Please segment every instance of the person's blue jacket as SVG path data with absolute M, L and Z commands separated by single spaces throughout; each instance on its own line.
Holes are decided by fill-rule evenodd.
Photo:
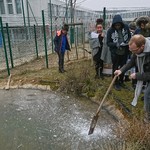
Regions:
M 128 25 L 123 22 L 121 16 L 119 15 L 115 15 L 113 19 L 112 26 L 108 29 L 107 34 L 107 44 L 112 54 L 115 54 L 116 49 L 117 51 L 118 37 L 118 33 L 114 26 L 115 26 L 116 23 L 121 23 L 122 28 L 122 32 L 123 38 L 125 44 L 129 44 L 128 43 L 131 37 L 131 35 Z
M 59 32 L 58 30 L 54 39 L 54 43 L 55 47 L 54 50 L 57 52 L 61 52 L 62 48 L 63 38 L 62 34 L 63 35 L 62 31 L 60 30 Z M 66 36 L 67 41 L 66 39 L 66 45 L 65 49 L 67 50 L 71 50 L 70 47 L 68 40 L 67 35 Z

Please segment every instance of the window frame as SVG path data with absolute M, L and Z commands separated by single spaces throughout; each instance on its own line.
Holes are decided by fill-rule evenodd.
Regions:
M 5 7 L 4 0 L 0 0 L 2 5 L 1 4 L 0 10 L 0 14 L 6 14 Z M 1 9 L 2 8 L 4 9 Z
M 11 14 L 14 14 L 14 10 L 13 10 L 13 1 L 11 0 L 11 2 L 7 2 L 10 1 L 10 0 L 6 0 L 6 3 L 7 3 L 7 8 L 8 8 L 8 14 L 12 15 Z M 10 12 L 10 8 L 12 9 Z M 10 7 L 10 6 L 12 6 Z M 12 8 L 11 7 L 12 7 Z
M 16 12 L 18 14 L 22 14 L 22 11 L 21 0 L 14 0 L 15 4 Z M 19 5 L 20 3 L 20 7 Z

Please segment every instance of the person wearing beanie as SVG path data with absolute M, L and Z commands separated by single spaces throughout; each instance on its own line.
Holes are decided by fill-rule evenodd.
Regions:
M 129 25 L 129 29 L 131 33 L 131 36 L 133 36 L 137 27 L 136 28 L 136 23 L 134 22 L 130 22 Z
M 64 67 L 64 61 L 65 51 L 67 50 L 71 51 L 70 46 L 68 40 L 67 33 L 69 29 L 69 26 L 66 24 L 64 24 L 62 28 L 62 30 L 57 31 L 56 35 L 54 39 L 55 51 L 58 55 L 58 59 L 59 59 L 58 63 L 59 67 L 59 71 L 60 73 L 64 73 L 65 72 Z

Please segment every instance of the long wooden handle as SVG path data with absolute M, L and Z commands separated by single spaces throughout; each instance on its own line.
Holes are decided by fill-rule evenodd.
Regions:
M 97 110 L 96 116 L 97 115 L 98 115 L 102 106 L 104 102 L 112 87 L 117 77 L 117 75 L 115 75 L 108 88 L 99 106 Z

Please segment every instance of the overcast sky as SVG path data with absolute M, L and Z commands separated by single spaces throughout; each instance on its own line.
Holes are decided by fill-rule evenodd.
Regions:
M 150 7 L 150 0 L 77 0 L 77 4 L 78 3 L 83 6 L 87 8 L 89 8 L 95 10 L 100 10 L 104 7 L 107 7 L 105 8 L 110 7 Z M 81 2 L 83 3 L 80 3 Z

